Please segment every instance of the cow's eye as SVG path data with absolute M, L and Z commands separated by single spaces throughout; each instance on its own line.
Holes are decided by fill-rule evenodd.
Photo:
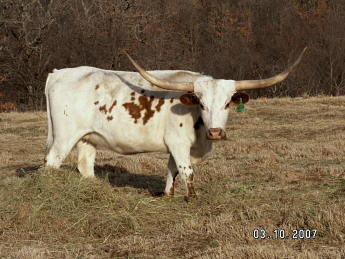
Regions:
M 230 102 L 229 102 L 225 105 L 225 109 L 229 108 L 230 104 Z
M 205 108 L 203 104 L 201 102 L 200 104 L 200 108 L 203 110 L 205 110 Z

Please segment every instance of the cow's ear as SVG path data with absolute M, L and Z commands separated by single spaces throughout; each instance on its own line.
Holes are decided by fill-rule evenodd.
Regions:
M 192 106 L 197 105 L 199 104 L 199 100 L 197 96 L 192 93 L 189 93 L 182 95 L 180 98 L 181 103 L 187 106 Z
M 231 101 L 236 104 L 240 104 L 240 98 L 242 98 L 242 103 L 247 103 L 249 100 L 249 96 L 245 93 L 237 92 L 232 96 Z

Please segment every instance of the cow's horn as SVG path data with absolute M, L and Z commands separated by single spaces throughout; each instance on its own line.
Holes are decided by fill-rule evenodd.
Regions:
M 150 74 L 146 71 L 132 59 L 130 55 L 124 50 L 123 49 L 124 52 L 135 67 L 142 77 L 148 81 L 152 84 L 161 88 L 169 90 L 188 91 L 193 91 L 194 87 L 193 83 L 189 82 L 185 83 L 175 83 L 164 80 L 157 78 Z
M 284 80 L 289 74 L 300 62 L 305 51 L 306 51 L 307 47 L 305 47 L 301 54 L 299 56 L 297 60 L 287 69 L 283 72 L 275 76 L 266 79 L 256 80 L 247 80 L 235 81 L 235 87 L 237 91 L 241 90 L 245 90 L 263 88 L 271 86 Z

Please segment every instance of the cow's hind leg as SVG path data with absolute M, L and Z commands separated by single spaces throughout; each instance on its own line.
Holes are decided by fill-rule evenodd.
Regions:
M 71 150 L 73 148 L 74 144 L 63 144 L 58 142 L 54 142 L 49 151 L 46 157 L 46 166 L 55 168 L 59 168 L 64 160 Z
M 63 161 L 70 152 L 75 145 L 79 140 L 85 133 L 80 133 L 80 134 L 73 136 L 66 136 L 68 135 L 63 136 L 59 135 L 55 137 L 54 138 L 53 143 L 46 157 L 46 166 L 55 168 L 59 168 L 61 165 Z
M 96 155 L 96 148 L 91 144 L 83 140 L 80 140 L 77 145 L 78 155 L 78 169 L 83 177 L 94 177 L 94 163 Z
M 169 156 L 168 168 L 166 184 L 165 191 L 165 195 L 169 196 L 173 196 L 174 195 L 175 179 L 178 173 L 178 171 L 176 165 L 176 164 L 172 155 Z

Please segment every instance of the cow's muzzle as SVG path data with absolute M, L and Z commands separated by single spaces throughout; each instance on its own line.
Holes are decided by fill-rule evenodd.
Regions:
M 209 130 L 208 128 L 207 134 L 207 138 L 211 140 L 217 140 L 226 139 L 226 135 L 225 131 L 224 131 L 220 128 L 210 128 Z

